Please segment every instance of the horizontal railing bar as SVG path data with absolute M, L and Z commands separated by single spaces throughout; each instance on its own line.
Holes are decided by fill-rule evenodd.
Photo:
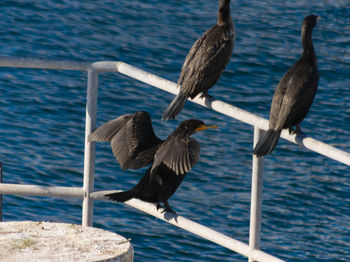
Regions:
M 250 257 L 257 261 L 266 262 L 280 262 L 284 260 L 279 259 L 260 250 L 253 250 L 247 245 L 235 239 L 229 237 L 223 234 L 195 222 L 178 215 L 168 212 L 162 213 L 162 209 L 158 210 L 157 209 L 155 204 L 149 203 L 136 199 L 132 199 L 124 203 L 128 205 L 141 211 L 163 220 L 168 223 L 183 229 L 203 238 L 222 246 L 230 250 L 234 251 L 243 255 L 247 257 Z M 104 200 L 108 199 L 103 195 L 110 193 L 121 192 L 114 190 L 110 190 L 106 191 L 97 191 L 90 194 L 93 199 Z
M 44 69 L 68 70 L 86 71 L 91 63 L 87 62 L 75 61 L 53 60 L 43 59 L 28 58 L 10 57 L 0 57 L 0 67 L 10 67 L 21 68 Z
M 300 147 L 304 147 L 327 157 L 342 163 L 346 165 L 350 166 L 350 153 L 344 151 L 324 143 L 320 141 L 313 138 L 309 137 L 305 134 L 301 134 L 297 135 L 296 134 L 290 135 L 288 130 L 283 130 L 281 134 L 281 137 L 289 141 L 299 145 Z
M 4 183 L 0 183 L 0 194 L 20 195 L 41 196 L 59 197 L 76 198 L 83 198 L 84 193 L 82 187 L 53 187 L 49 186 L 27 185 L 14 184 Z
M 188 99 L 191 101 L 214 110 L 248 124 L 264 130 L 268 130 L 268 120 L 234 106 L 218 100 L 212 100 L 204 98 L 199 98 L 198 96 L 193 99 Z M 288 130 L 283 130 L 281 137 L 300 146 L 304 147 L 330 158 L 350 166 L 350 153 L 343 151 L 312 138 L 305 135 L 290 135 Z M 129 76 L 138 80 L 156 87 L 163 90 L 174 94 L 178 94 L 178 89 L 175 83 L 142 70 L 122 62 L 118 62 L 117 67 L 117 71 L 125 75 Z
M 204 98 L 200 98 L 198 96 L 193 99 L 188 99 L 191 101 L 214 110 L 221 113 L 253 126 L 257 126 L 262 129 L 267 129 L 268 125 L 268 121 L 265 119 L 246 111 L 239 108 L 218 100 L 212 100 Z M 176 95 L 178 92 L 177 84 L 173 82 L 147 72 L 135 67 L 122 62 L 118 62 L 117 67 L 118 72 L 140 81 L 156 87 L 162 90 Z
M 90 67 L 94 70 L 99 73 L 102 72 L 106 72 L 117 73 L 117 67 L 120 62 L 108 61 L 97 61 L 99 62 L 94 62 L 90 64 Z

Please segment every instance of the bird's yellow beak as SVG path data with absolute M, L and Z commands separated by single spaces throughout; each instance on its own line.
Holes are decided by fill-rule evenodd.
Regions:
M 196 132 L 198 132 L 208 129 L 215 129 L 219 127 L 215 125 L 209 125 L 201 124 L 197 129 L 196 127 Z
M 321 17 L 319 16 L 317 16 L 316 20 L 317 18 L 317 21 L 321 20 Z

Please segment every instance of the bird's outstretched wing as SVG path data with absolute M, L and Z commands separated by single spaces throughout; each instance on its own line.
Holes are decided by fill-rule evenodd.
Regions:
M 120 165 L 122 169 L 137 169 L 149 165 L 153 160 L 154 155 L 162 142 L 155 134 L 152 126 L 150 114 L 144 111 L 140 111 L 133 114 L 124 115 L 112 120 L 96 129 L 93 133 L 89 135 L 89 141 L 107 141 L 111 143 L 113 153 Z
M 200 145 L 195 139 L 191 138 L 187 139 L 181 138 L 177 138 L 164 142 L 158 150 L 154 157 L 154 161 L 151 170 L 150 178 L 150 182 L 154 179 L 157 169 L 162 163 L 178 175 L 183 175 L 190 171 L 191 168 L 195 165 L 198 160 L 200 151 Z
M 119 116 L 119 117 L 108 122 L 98 128 L 92 133 L 89 135 L 88 140 L 89 142 L 93 141 L 106 142 L 110 142 L 115 134 L 119 132 L 132 117 L 134 115 L 130 114 L 126 114 L 126 115 Z

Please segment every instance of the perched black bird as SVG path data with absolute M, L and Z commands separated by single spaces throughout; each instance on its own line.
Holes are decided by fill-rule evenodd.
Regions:
M 230 13 L 230 0 L 220 0 L 218 12 L 218 22 L 202 35 L 193 45 L 188 54 L 183 65 L 177 85 L 180 86 L 180 90 L 178 94 L 171 103 L 164 113 L 162 117 L 163 120 L 169 120 L 173 119 L 178 115 L 185 103 L 188 97 L 193 98 L 202 92 L 202 96 L 209 96 L 208 91 L 219 79 L 226 66 L 229 61 L 233 51 L 235 34 L 233 22 Z
M 200 147 L 199 143 L 190 136 L 196 132 L 211 128 L 217 127 L 205 125 L 202 121 L 193 119 L 182 122 L 172 134 L 164 141 L 160 140 L 154 133 L 149 113 L 141 111 L 134 114 L 124 115 L 119 117 L 103 125 L 94 131 L 89 137 L 89 141 L 107 141 L 111 142 L 111 146 L 114 154 L 120 164 L 122 169 L 130 168 L 135 169 L 152 164 L 148 169 L 145 174 L 136 186 L 128 191 L 118 193 L 106 194 L 111 199 L 120 202 L 124 202 L 132 198 L 137 198 L 148 202 L 157 203 L 157 208 L 160 207 L 159 201 L 164 203 L 165 211 L 172 211 L 167 201 L 175 191 L 191 168 L 195 165 L 199 157 Z
M 319 74 L 317 60 L 312 41 L 312 31 L 318 19 L 316 15 L 309 15 L 304 20 L 302 26 L 302 33 L 303 53 L 301 57 L 286 73 L 282 78 L 274 94 L 271 106 L 270 115 L 269 128 L 257 144 L 253 152 L 258 157 L 266 155 L 272 152 L 278 142 L 282 129 L 288 128 L 290 132 L 301 133 L 300 125 L 301 121 L 305 118 L 311 106 L 317 90 L 319 79 Z M 296 131 L 292 130 L 292 126 L 296 126 Z

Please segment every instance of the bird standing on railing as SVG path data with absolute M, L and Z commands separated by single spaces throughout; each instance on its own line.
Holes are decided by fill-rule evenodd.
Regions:
M 258 142 L 253 152 L 258 157 L 266 155 L 271 153 L 277 144 L 281 133 L 282 129 L 288 128 L 290 133 L 294 132 L 301 133 L 300 125 L 301 121 L 305 118 L 313 102 L 317 90 L 319 79 L 319 74 L 317 60 L 312 41 L 312 31 L 319 17 L 313 15 L 309 15 L 303 20 L 302 29 L 302 35 L 303 53 L 301 57 L 285 74 L 280 81 L 278 86 L 275 91 L 271 105 L 269 125 L 269 129 Z M 296 131 L 292 130 L 292 126 L 296 126 Z
M 112 150 L 122 169 L 137 169 L 152 164 L 137 185 L 130 190 L 123 192 L 108 194 L 106 196 L 113 200 L 120 202 L 124 202 L 132 198 L 138 198 L 148 202 L 157 203 L 157 210 L 161 207 L 159 202 L 164 202 L 165 211 L 173 212 L 169 205 L 168 200 L 176 190 L 186 175 L 198 160 L 200 151 L 200 146 L 198 142 L 190 136 L 196 132 L 211 128 L 217 127 L 205 125 L 202 121 L 193 119 L 182 122 L 170 136 L 164 141 L 158 138 L 155 134 L 152 126 L 150 114 L 144 111 L 140 111 L 134 114 L 123 115 L 101 126 L 89 135 L 89 141 L 107 141 L 111 143 Z
M 207 31 L 194 43 L 187 56 L 183 65 L 177 84 L 181 88 L 178 94 L 174 99 L 164 113 L 162 117 L 163 120 L 169 120 L 173 119 L 178 115 L 185 103 L 188 97 L 192 98 L 192 99 L 202 92 L 202 96 L 209 98 L 208 91 L 219 79 L 231 57 L 234 45 L 235 34 L 233 22 L 230 13 L 230 0 L 220 0 L 218 12 L 218 19 L 216 24 Z

